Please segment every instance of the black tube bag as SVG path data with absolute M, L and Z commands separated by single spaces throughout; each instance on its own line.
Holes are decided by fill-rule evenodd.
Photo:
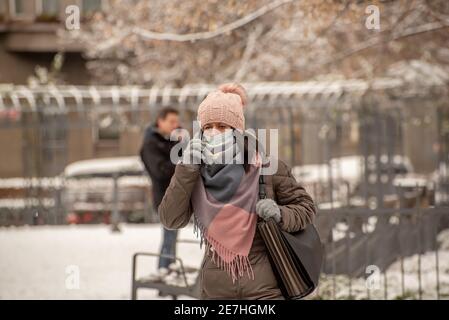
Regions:
M 309 224 L 303 229 L 296 232 L 289 233 L 281 229 L 274 219 L 270 219 L 266 221 L 262 220 L 257 223 L 257 227 L 263 239 L 267 249 L 269 259 L 274 273 L 277 279 L 281 292 L 286 299 L 293 300 L 301 299 L 312 293 L 318 285 L 324 253 L 324 248 L 316 228 L 313 224 Z M 265 187 L 262 174 L 259 180 L 259 198 L 262 199 L 266 198 Z

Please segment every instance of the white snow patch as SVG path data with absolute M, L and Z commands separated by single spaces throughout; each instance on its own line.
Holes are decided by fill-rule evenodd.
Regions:
M 161 225 L 141 225 L 121 224 L 122 233 L 111 233 L 109 225 L 95 225 L 18 227 L 0 228 L 0 299 L 130 299 L 132 266 L 132 255 L 136 252 L 149 252 L 158 253 L 161 240 Z M 203 254 L 198 244 L 180 243 L 177 248 L 179 257 L 183 259 L 185 265 L 199 267 Z M 68 276 L 66 268 L 72 265 L 78 266 L 80 273 L 80 289 L 71 290 L 66 288 L 66 280 Z M 138 275 L 143 276 L 155 271 L 157 266 L 157 258 L 142 258 L 138 267 Z M 158 299 L 157 292 L 153 290 L 140 289 L 138 295 L 139 299 Z M 196 240 L 192 227 L 188 226 L 180 231 L 178 239 L 185 239 Z M 189 298 L 183 296 L 179 298 Z

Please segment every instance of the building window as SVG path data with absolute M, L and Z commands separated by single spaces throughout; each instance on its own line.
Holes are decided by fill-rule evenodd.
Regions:
M 59 2 L 59 0 L 36 0 L 36 12 L 37 20 L 42 21 L 53 21 L 58 20 L 60 11 Z
M 26 0 L 10 0 L 9 3 L 10 15 L 16 17 L 21 17 L 26 15 Z
M 6 2 L 4 1 L 0 1 L 0 22 L 4 21 L 6 18 Z
M 84 14 L 88 14 L 88 15 L 98 11 L 101 11 L 102 9 L 103 4 L 103 0 L 82 0 L 82 11 Z
M 59 1 L 57 0 L 40 0 L 40 13 L 44 14 L 53 15 L 57 15 L 59 12 Z
M 114 113 L 104 113 L 98 115 L 96 124 L 97 130 L 97 140 L 105 140 L 109 141 L 118 140 L 120 137 L 120 133 L 122 125 L 124 121 L 123 117 L 118 114 Z

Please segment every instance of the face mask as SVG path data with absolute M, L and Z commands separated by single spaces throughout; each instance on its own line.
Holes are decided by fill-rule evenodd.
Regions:
M 206 157 L 206 163 L 211 164 L 215 163 L 218 164 L 225 164 L 228 160 L 231 161 L 234 155 L 234 134 L 232 130 L 227 130 L 224 132 L 212 135 L 204 135 L 204 140 L 206 143 L 204 153 Z
M 234 141 L 234 135 L 232 130 L 225 130 L 225 132 L 216 133 L 212 135 L 208 134 L 209 135 L 204 134 L 203 138 L 207 145 L 211 148 L 215 148 L 224 145 L 222 144 L 227 144 Z

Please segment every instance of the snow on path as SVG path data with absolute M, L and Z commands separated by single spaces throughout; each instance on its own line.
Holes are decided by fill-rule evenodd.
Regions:
M 0 299 L 130 299 L 132 255 L 136 252 L 149 252 L 158 253 L 161 239 L 161 225 L 145 225 L 121 224 L 122 233 L 112 233 L 108 225 L 97 225 L 18 227 L 0 228 Z M 441 292 L 446 300 L 449 296 L 449 230 L 438 235 L 441 246 L 439 259 Z M 424 298 L 435 299 L 435 253 L 429 252 L 422 256 L 422 267 Z M 177 249 L 185 265 L 199 267 L 203 254 L 198 244 L 179 243 Z M 417 291 L 417 255 L 404 259 L 406 290 Z M 388 270 L 389 300 L 400 295 L 400 281 L 399 262 L 395 262 Z M 78 266 L 80 274 L 80 289 L 71 289 L 66 287 L 66 280 L 71 277 L 66 268 L 73 265 Z M 144 276 L 156 270 L 157 258 L 142 258 L 139 263 L 138 276 Z M 353 294 L 358 299 L 365 298 L 366 287 L 364 279 L 354 279 Z M 180 231 L 178 239 L 197 240 L 193 233 L 193 229 L 190 225 Z M 138 294 L 139 299 L 159 299 L 156 291 L 141 289 Z M 347 281 L 343 281 L 339 286 L 337 297 L 347 295 Z M 382 299 L 384 291 L 378 289 L 371 298 Z M 329 281 L 322 281 L 320 287 L 322 292 L 328 289 Z
M 0 299 L 129 299 L 130 295 L 132 256 L 135 252 L 151 252 L 158 253 L 161 240 L 161 225 L 141 225 L 121 224 L 122 233 L 112 233 L 108 225 L 95 225 L 18 227 L 0 228 Z M 178 248 L 178 254 L 186 265 L 198 267 L 201 263 L 202 251 L 197 244 L 179 243 Z M 157 258 L 142 258 L 139 264 L 138 275 L 146 275 L 156 269 Z M 66 280 L 71 277 L 68 267 L 73 265 L 78 266 L 80 281 L 79 289 L 66 288 Z M 158 299 L 156 291 L 141 289 L 138 294 L 140 299 Z M 178 238 L 194 240 L 193 228 L 190 226 L 180 231 Z

